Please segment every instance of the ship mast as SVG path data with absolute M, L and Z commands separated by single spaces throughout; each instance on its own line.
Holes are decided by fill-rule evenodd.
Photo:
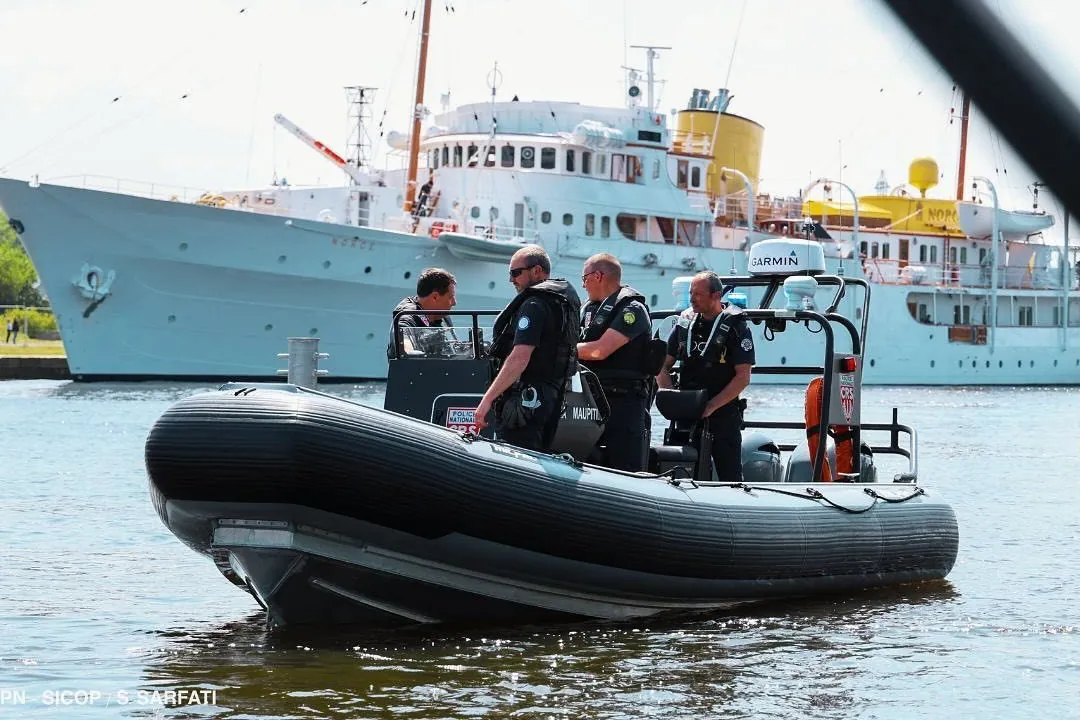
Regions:
M 964 197 L 964 188 L 966 168 L 966 156 L 971 102 L 969 94 L 961 88 L 960 90 L 962 98 L 961 119 L 961 128 L 958 167 L 956 194 L 956 200 L 961 201 Z
M 421 123 L 425 83 L 431 8 L 431 0 L 423 0 L 422 20 L 421 25 L 416 89 L 413 116 L 413 121 L 408 151 L 409 158 L 403 210 L 406 214 L 412 212 L 416 189 Z

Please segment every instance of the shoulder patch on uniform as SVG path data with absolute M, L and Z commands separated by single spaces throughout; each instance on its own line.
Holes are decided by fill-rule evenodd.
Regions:
M 519 319 L 517 324 L 517 328 L 522 331 L 527 329 L 530 325 L 530 321 L 528 317 L 523 315 Z
M 622 318 L 625 324 L 630 325 L 634 324 L 636 320 L 636 316 L 634 312 L 629 310 L 625 311 Z
M 741 347 L 743 350 L 748 352 L 753 349 L 753 342 L 751 338 L 744 338 L 741 342 Z

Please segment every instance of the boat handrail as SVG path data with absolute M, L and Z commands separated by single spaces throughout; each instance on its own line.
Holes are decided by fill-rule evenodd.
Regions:
M 399 320 L 404 315 L 445 316 L 469 316 L 471 321 L 468 327 L 470 331 L 470 340 L 464 342 L 470 345 L 470 359 L 477 360 L 484 359 L 483 352 L 483 343 L 476 340 L 482 340 L 479 317 L 495 317 L 502 311 L 496 310 L 439 310 L 403 309 L 394 311 L 392 318 L 392 332 L 394 340 L 393 355 L 392 359 L 399 360 L 406 358 L 402 353 L 403 339 L 402 327 Z M 445 328 L 436 327 L 424 329 L 444 330 L 453 328 Z

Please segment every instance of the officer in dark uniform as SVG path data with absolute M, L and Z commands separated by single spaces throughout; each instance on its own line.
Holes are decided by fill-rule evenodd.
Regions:
M 660 388 L 672 388 L 670 370 L 676 360 L 680 360 L 679 383 L 682 390 L 706 389 L 710 397 L 703 413 L 713 437 L 711 449 L 699 448 L 699 452 L 710 452 L 720 482 L 742 482 L 741 447 L 741 432 L 744 404 L 739 395 L 749 384 L 755 358 L 753 338 L 740 309 L 732 305 L 725 306 L 722 300 L 723 286 L 719 276 L 709 270 L 693 276 L 690 292 L 691 313 L 683 313 L 668 339 L 667 354 L 663 368 L 657 378 Z
M 398 319 L 397 324 L 401 329 L 402 353 L 422 353 L 426 355 L 438 355 L 441 348 L 446 347 L 448 339 L 441 330 L 427 330 L 427 328 L 447 328 L 452 326 L 448 316 L 424 313 L 410 314 L 406 311 L 437 311 L 452 309 L 456 303 L 456 281 L 451 272 L 438 268 L 427 268 L 421 272 L 416 284 L 416 296 L 405 298 L 394 308 L 394 312 L 405 311 Z M 395 341 L 392 328 L 387 356 L 392 360 L 395 356 L 394 347 Z
M 496 433 L 499 439 L 524 448 L 543 451 L 550 450 L 562 411 L 563 399 L 568 378 L 577 371 L 576 346 L 580 313 L 580 300 L 571 285 L 563 279 L 549 279 L 551 265 L 547 253 L 539 245 L 528 245 L 515 252 L 510 263 L 510 280 L 518 294 L 499 315 L 493 327 L 493 340 L 489 352 L 499 365 L 498 372 L 475 411 L 476 426 L 482 430 L 489 422 L 488 415 L 494 408 Z
M 601 462 L 609 467 L 631 471 L 646 470 L 651 429 L 650 407 L 653 390 L 653 377 L 659 368 L 650 364 L 651 319 L 644 297 L 631 287 L 621 284 L 621 265 L 613 255 L 603 253 L 591 256 L 583 265 L 582 284 L 590 300 L 584 307 L 581 322 L 581 337 L 577 347 L 579 360 L 597 375 L 610 406 L 610 414 L 598 445 L 605 448 Z

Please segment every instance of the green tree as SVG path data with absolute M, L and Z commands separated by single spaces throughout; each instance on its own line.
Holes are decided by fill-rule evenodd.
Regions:
M 46 304 L 38 288 L 37 274 L 17 235 L 8 224 L 8 217 L 0 210 L 0 305 L 16 305 L 41 306 Z

